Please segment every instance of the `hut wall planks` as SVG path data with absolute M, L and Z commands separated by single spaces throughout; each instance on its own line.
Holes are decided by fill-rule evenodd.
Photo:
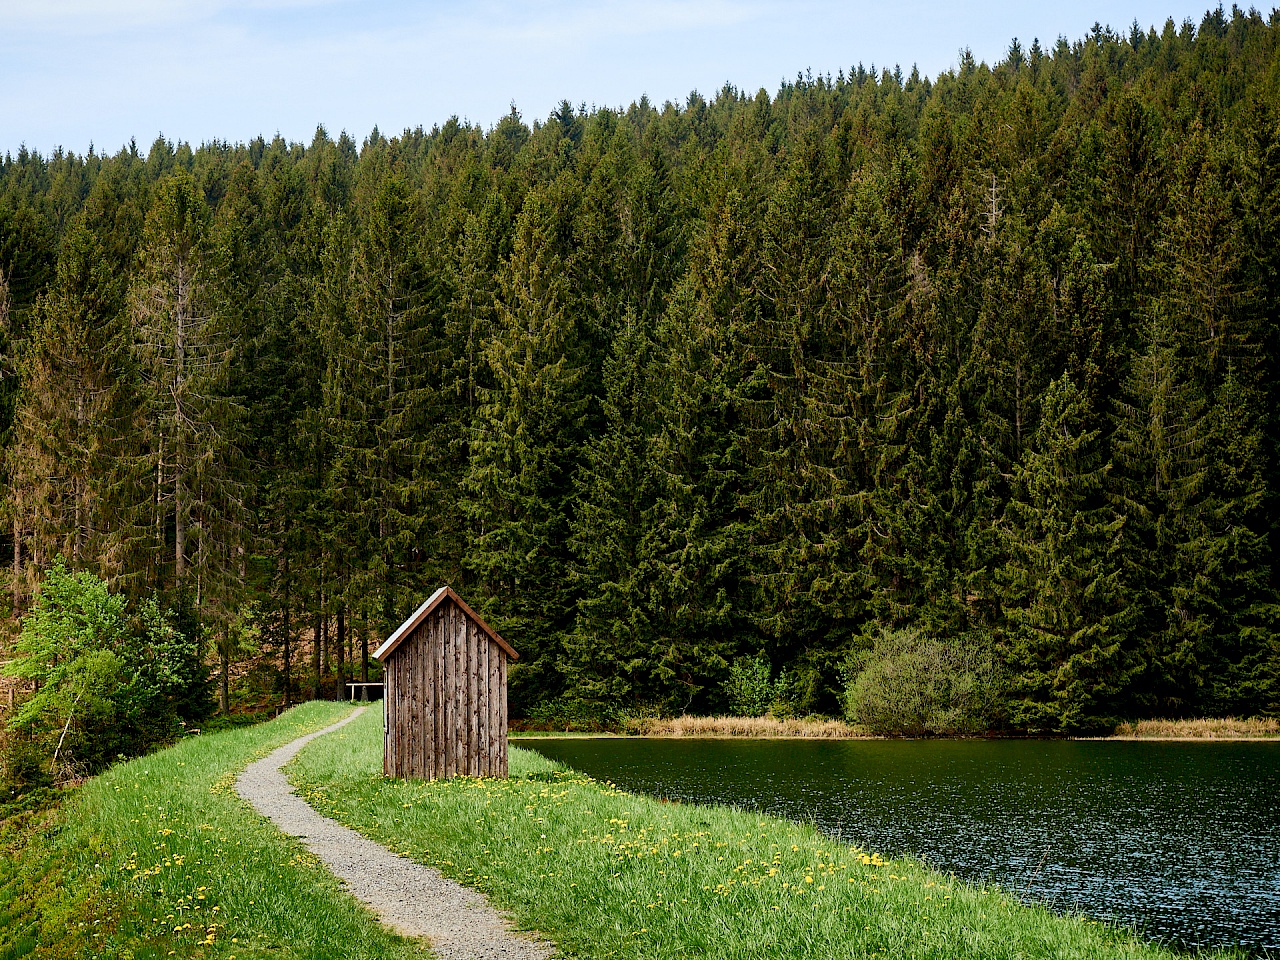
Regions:
M 384 773 L 393 777 L 430 779 L 458 776 L 507 776 L 507 663 L 513 651 L 463 602 L 449 591 L 436 602 L 427 604 L 378 652 L 385 672 L 385 714 Z

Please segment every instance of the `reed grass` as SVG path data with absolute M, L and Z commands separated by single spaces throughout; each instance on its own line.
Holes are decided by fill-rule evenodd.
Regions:
M 723 737 L 843 739 L 865 737 L 869 735 L 862 729 L 833 719 L 715 716 L 709 717 L 683 716 L 669 719 L 648 717 L 629 719 L 623 728 L 626 733 L 638 736 L 708 738 Z
M 1204 740 L 1261 739 L 1280 737 L 1280 720 L 1259 717 L 1243 719 L 1229 717 L 1216 719 L 1172 720 L 1146 720 L 1122 723 L 1117 728 L 1113 736 L 1120 739 L 1169 739 Z

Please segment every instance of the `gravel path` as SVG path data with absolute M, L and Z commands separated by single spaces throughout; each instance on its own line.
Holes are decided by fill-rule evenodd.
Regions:
M 296 836 L 344 882 L 348 890 L 376 913 L 383 922 L 405 936 L 428 938 L 441 960 L 544 960 L 552 955 L 551 946 L 517 934 L 481 894 L 446 878 L 434 869 L 399 856 L 333 820 L 322 816 L 296 795 L 281 769 L 311 740 L 335 731 L 356 718 L 365 708 L 360 708 L 342 721 L 291 742 L 245 768 L 236 781 L 236 791 L 260 813 L 274 822 L 284 833 Z

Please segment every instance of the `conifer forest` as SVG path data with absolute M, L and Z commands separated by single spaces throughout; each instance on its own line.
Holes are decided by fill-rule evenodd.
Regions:
M 542 121 L 512 113 L 488 127 L 460 122 L 357 140 L 318 129 L 313 140 L 132 144 L 116 153 L 19 152 L 0 161 L 0 441 L 3 447 L 3 597 L 12 645 L 44 582 L 101 584 L 152 637 L 179 634 L 200 645 L 212 705 L 245 664 L 268 653 L 282 697 L 299 700 L 372 670 L 366 655 L 438 585 L 451 584 L 522 654 L 511 675 L 512 715 L 721 712 L 751 669 L 792 713 L 840 716 L 908 682 L 937 692 L 985 729 L 1050 733 L 1107 730 L 1121 719 L 1280 714 L 1280 13 L 1216 9 L 1197 22 L 1012 45 L 991 67 L 967 53 L 936 79 L 875 65 L 785 81 L 774 94 L 734 89 L 617 109 L 564 103 Z

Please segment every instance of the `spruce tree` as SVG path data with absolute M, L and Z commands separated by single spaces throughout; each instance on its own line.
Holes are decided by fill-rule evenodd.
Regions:
M 1202 578 L 1212 584 L 1213 635 L 1202 655 L 1200 683 L 1206 688 L 1195 704 L 1195 712 L 1237 716 L 1273 713 L 1280 704 L 1280 690 L 1275 683 L 1280 671 L 1280 598 L 1273 583 L 1273 562 L 1264 514 L 1267 497 L 1265 439 L 1258 422 L 1258 398 L 1228 369 L 1214 402 L 1207 447 L 1211 496 L 1206 506 L 1209 531 L 1205 550 L 1196 558 Z
M 562 253 L 567 232 L 566 211 L 551 197 L 537 192 L 527 198 L 518 223 L 513 251 L 500 273 L 496 332 L 484 351 L 493 385 L 482 391 L 482 403 L 475 421 L 465 492 L 465 506 L 475 537 L 465 559 L 480 586 L 482 609 L 522 653 L 520 688 L 513 686 L 513 696 L 560 690 L 558 664 L 563 638 L 571 628 L 574 592 L 569 575 L 569 522 L 575 511 L 574 477 L 581 461 L 586 397 L 578 324 L 568 308 L 570 293 Z
M 825 378 L 845 363 L 849 337 L 839 324 L 838 304 L 831 288 L 831 251 L 839 194 L 829 146 L 814 133 L 802 140 L 773 193 L 762 223 L 759 274 L 751 280 L 758 305 L 747 335 L 762 388 L 751 403 L 752 509 L 760 524 L 755 545 L 754 571 L 761 588 L 760 626 L 785 646 L 782 656 L 790 660 L 801 646 L 825 632 L 827 616 L 844 613 L 823 596 L 824 556 L 839 548 L 836 531 L 828 529 L 825 506 L 831 499 L 833 482 L 839 484 L 839 425 L 846 416 L 838 372 L 836 388 L 823 391 Z
M 136 573 L 138 557 L 129 555 L 135 518 L 129 496 L 128 445 L 135 432 L 127 367 L 127 340 L 120 310 L 123 284 L 94 235 L 78 223 L 64 242 L 54 286 L 36 304 L 23 350 L 20 391 L 9 458 L 15 520 L 29 538 L 25 552 L 40 566 L 61 553 L 76 567 L 114 578 Z
M 650 327 L 633 314 L 628 314 L 604 369 L 603 431 L 584 448 L 583 466 L 576 481 L 578 509 L 572 525 L 573 576 L 579 594 L 575 631 L 566 640 L 561 670 L 579 697 L 611 704 L 666 701 L 672 691 L 655 676 L 661 657 L 651 613 L 655 560 L 655 509 L 658 481 L 653 462 L 656 395 L 654 345 Z
M 244 499 L 233 469 L 242 410 L 229 395 L 227 377 L 234 344 L 215 302 L 208 236 L 210 215 L 204 199 L 186 170 L 178 170 L 159 184 L 147 218 L 138 271 L 130 290 L 134 358 L 140 375 L 146 435 L 142 461 L 152 489 L 151 520 L 157 547 L 171 542 L 172 567 L 162 564 L 164 586 L 175 586 L 200 608 L 206 595 L 220 592 L 238 574 L 237 551 Z
M 448 545 L 437 541 L 439 517 L 447 515 L 452 478 L 433 467 L 460 426 L 449 414 L 444 380 L 450 359 L 443 342 L 443 320 L 438 280 L 423 257 L 420 211 L 407 181 L 390 174 L 378 188 L 351 245 L 350 260 L 341 255 L 342 236 L 336 233 L 330 268 L 339 272 L 349 262 L 350 278 L 332 277 L 329 282 L 346 300 L 329 308 L 336 311 L 330 330 L 331 355 L 326 398 L 328 425 L 333 451 L 332 480 L 341 531 L 341 550 L 348 550 L 353 561 L 347 593 L 377 629 L 393 626 L 391 621 L 408 607 L 422 584 L 441 580 L 450 572 L 439 563 Z
M 1087 399 L 1067 375 L 1052 381 L 1041 401 L 1038 425 L 1024 458 L 1015 469 L 1014 492 L 1004 514 L 1007 559 L 997 579 L 1008 592 L 1005 606 L 1008 652 L 1015 675 L 1011 707 L 1013 724 L 1029 730 L 1071 732 L 1109 729 L 1129 709 L 1130 687 L 1141 665 L 1134 651 L 1133 618 L 1126 600 L 1119 555 L 1124 518 L 1112 509 L 1104 492 L 1110 465 L 1104 458 L 1100 431 Z
M 754 595 L 750 549 L 754 523 L 747 501 L 751 488 L 747 402 L 759 391 L 745 338 L 759 308 L 754 290 L 759 270 L 759 235 L 752 218 L 753 200 L 730 181 L 714 204 L 705 226 L 690 251 L 690 268 L 656 334 L 661 359 L 655 374 L 658 430 L 652 448 L 658 483 L 654 513 L 654 582 L 649 606 L 655 645 L 649 668 L 663 697 L 673 708 L 686 709 L 696 701 L 705 707 L 723 707 L 715 689 L 736 654 L 757 654 L 765 641 L 752 622 Z

